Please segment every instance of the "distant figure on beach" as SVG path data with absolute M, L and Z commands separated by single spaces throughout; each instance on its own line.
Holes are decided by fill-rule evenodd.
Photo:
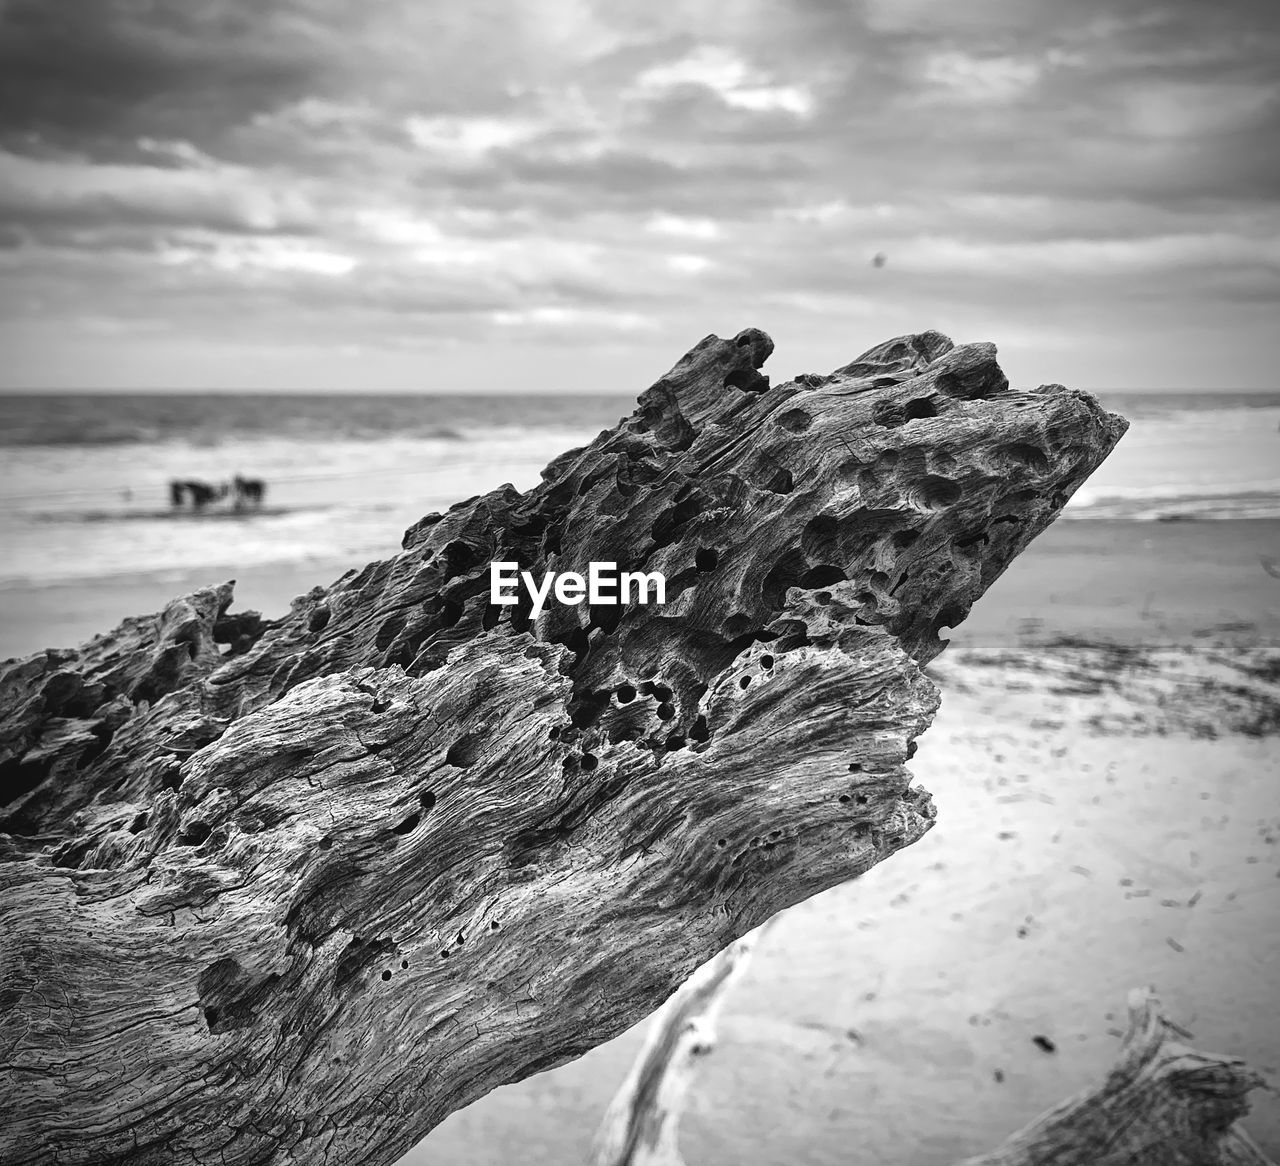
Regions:
M 247 479 L 237 474 L 233 480 L 234 504 L 238 510 L 248 505 L 259 509 L 264 501 L 266 490 L 266 483 L 260 479 Z
M 198 512 L 203 510 L 209 503 L 220 497 L 225 496 L 225 486 L 220 490 L 204 482 L 191 480 L 184 483 L 191 500 L 193 510 Z
M 171 480 L 169 484 L 170 502 L 172 508 L 181 508 L 188 497 L 193 511 L 200 512 L 212 501 L 226 496 L 227 490 L 225 483 L 218 487 L 196 480 Z

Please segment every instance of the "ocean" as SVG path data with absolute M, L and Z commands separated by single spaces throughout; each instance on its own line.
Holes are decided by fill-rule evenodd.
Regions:
M 528 489 L 552 456 L 589 440 L 631 410 L 632 399 L 621 396 L 246 395 L 230 394 L 46 394 L 0 396 L 0 591 L 146 575 L 163 581 L 206 569 L 211 573 L 344 562 L 354 566 L 394 551 L 405 528 L 421 516 L 506 482 Z M 1280 393 L 1148 393 L 1100 393 L 1105 404 L 1131 418 L 1132 428 L 1111 458 L 1071 501 L 1064 517 L 1136 522 L 1181 520 L 1222 521 L 1280 517 Z M 264 481 L 267 493 L 261 509 L 235 513 L 228 500 L 215 503 L 201 516 L 170 508 L 169 480 L 228 481 L 238 474 Z

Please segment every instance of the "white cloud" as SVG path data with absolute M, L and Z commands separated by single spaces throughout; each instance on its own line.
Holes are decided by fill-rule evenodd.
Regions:
M 684 86 L 696 86 L 711 90 L 729 107 L 757 113 L 784 112 L 797 117 L 806 117 L 814 110 L 813 96 L 801 86 L 772 84 L 768 78 L 751 69 L 741 58 L 721 46 L 705 45 L 679 60 L 649 68 L 638 76 L 636 86 L 641 94 L 658 94 Z
M 357 265 L 357 259 L 335 250 L 315 245 L 303 239 L 278 238 L 239 238 L 191 233 L 191 237 L 182 243 L 164 244 L 156 254 L 162 264 L 178 267 L 202 267 L 226 273 L 294 273 L 331 277 L 346 277 Z
M 718 238 L 721 233 L 719 225 L 713 220 L 705 218 L 691 218 L 659 213 L 650 218 L 646 224 L 646 230 L 652 233 L 679 238 L 710 240 Z
M 479 160 L 496 150 L 507 148 L 528 141 L 540 132 L 538 126 L 526 121 L 488 117 L 425 117 L 414 115 L 405 119 L 404 127 L 418 148 L 464 161 Z
M 142 140 L 139 145 L 145 150 L 190 163 L 186 167 L 95 164 L 82 160 L 40 160 L 0 151 L 0 209 L 95 222 L 126 220 L 217 225 L 253 231 L 296 230 L 314 227 L 319 215 L 308 199 L 296 189 L 287 189 L 248 170 L 211 159 L 186 143 Z
M 952 95 L 978 103 L 1004 103 L 1017 98 L 1037 84 L 1043 73 L 1042 63 L 1007 56 L 979 57 L 956 50 L 945 50 L 929 54 L 922 63 L 922 76 L 926 82 L 946 90 Z
M 825 225 L 837 222 L 846 225 L 851 223 L 866 224 L 876 223 L 894 217 L 898 212 L 896 207 L 890 204 L 854 205 L 842 200 L 831 200 L 823 203 L 778 208 L 773 214 L 776 219 L 812 225 Z
M 576 328 L 631 332 L 651 330 L 655 325 L 650 318 L 640 313 L 559 306 L 539 306 L 530 308 L 494 311 L 490 317 L 494 323 L 504 327 L 537 329 Z
M 667 266 L 673 270 L 685 274 L 696 275 L 710 268 L 713 264 L 711 260 L 703 256 L 692 254 L 675 254 L 667 257 L 666 262 Z
M 636 79 L 642 89 L 663 90 L 686 85 L 696 85 L 711 89 L 721 95 L 739 88 L 749 79 L 749 72 L 744 62 L 722 46 L 702 46 L 681 60 L 649 68 Z
M 806 117 L 813 111 L 814 102 L 811 94 L 796 86 L 764 86 L 731 90 L 721 95 L 726 103 L 733 107 L 754 112 L 785 112 L 800 117 Z

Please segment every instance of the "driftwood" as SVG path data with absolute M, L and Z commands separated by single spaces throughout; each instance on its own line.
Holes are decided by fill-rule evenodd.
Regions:
M 1114 1067 L 1101 1085 L 1065 1102 L 1013 1136 L 993 1152 L 964 1160 L 959 1166 L 1229 1166 L 1269 1166 L 1269 1161 L 1235 1122 L 1248 1112 L 1247 1094 L 1265 1081 L 1238 1058 L 1200 1053 L 1179 1041 L 1189 1035 L 1161 1014 L 1158 1000 L 1148 990 L 1134 989 L 1129 998 L 1130 1027 Z
M 1160 1012 L 1159 1002 L 1149 990 L 1135 989 L 1129 999 L 1130 1026 L 1115 1065 L 1103 1083 L 1055 1107 L 988 1154 L 965 1159 L 956 1166 L 1274 1166 L 1236 1122 L 1248 1112 L 1247 1094 L 1266 1082 L 1238 1058 L 1201 1053 L 1180 1042 L 1190 1036 Z M 713 1022 L 749 958 L 756 933 L 727 948 L 695 973 L 654 1017 L 636 1064 L 610 1107 L 603 1124 L 592 1166 L 685 1166 L 676 1138 L 683 1102 L 691 1087 L 695 1060 L 711 1050 Z
M 980 595 L 1100 462 L 1126 427 L 1085 394 L 1055 386 L 1012 392 L 988 344 L 957 346 L 935 332 L 889 341 L 836 372 L 772 387 L 759 371 L 773 344 L 754 329 L 728 341 L 709 336 L 641 396 L 638 410 L 586 447 L 560 456 L 527 495 L 508 486 L 423 519 L 406 533 L 401 553 L 301 597 L 281 621 L 230 613 L 231 584 L 198 592 L 73 650 L 49 651 L 6 665 L 0 680 L 0 1089 L 2 1163 L 391 1163 L 445 1116 L 500 1084 L 564 1062 L 639 1021 L 707 958 L 781 909 L 866 870 L 927 831 L 934 812 L 904 766 L 938 702 L 921 670 Z M 490 603 L 488 565 L 583 571 L 592 559 L 666 574 L 666 606 L 528 606 Z
M 728 996 L 749 965 L 754 950 L 771 925 L 772 920 L 729 945 L 691 975 L 651 1019 L 645 1041 L 631 1071 L 608 1108 L 593 1146 L 591 1166 L 685 1166 L 678 1149 L 677 1132 L 683 1105 L 693 1081 L 695 1064 L 714 1049 L 716 1020 Z

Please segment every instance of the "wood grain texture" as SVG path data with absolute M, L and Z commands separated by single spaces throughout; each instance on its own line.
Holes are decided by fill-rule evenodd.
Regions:
M 230 584 L 198 592 L 81 647 L 6 663 L 0 682 L 0 1093 L 6 1100 L 0 1160 L 7 1163 L 391 1163 L 450 1112 L 497 1086 L 580 1055 L 651 1012 L 699 964 L 779 910 L 864 871 L 927 831 L 934 811 L 904 767 L 938 700 L 920 669 L 943 647 L 940 639 L 1100 462 L 1126 427 L 1085 394 L 1057 387 L 1011 391 L 989 344 L 955 347 L 937 332 L 892 339 L 836 372 L 772 386 L 759 370 L 773 343 L 751 329 L 730 341 L 708 336 L 640 397 L 638 410 L 584 448 L 559 456 L 527 495 L 505 486 L 416 523 L 399 553 L 306 594 L 277 622 L 232 613 Z M 530 570 L 582 570 L 593 560 L 666 573 L 669 603 L 650 607 L 498 607 L 488 602 L 489 561 L 513 560 Z

